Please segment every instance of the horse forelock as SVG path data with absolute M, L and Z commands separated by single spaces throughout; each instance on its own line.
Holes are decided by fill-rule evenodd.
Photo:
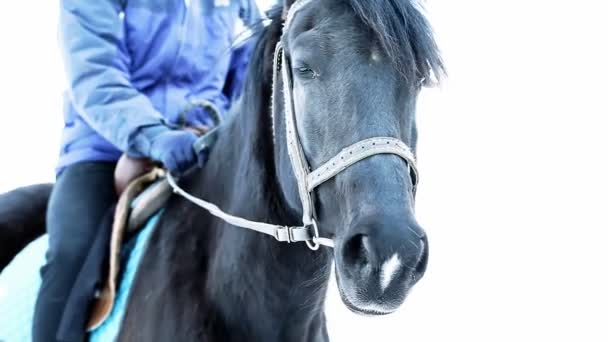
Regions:
M 445 67 L 435 40 L 433 31 L 423 12 L 422 4 L 417 0 L 339 0 L 349 5 L 354 11 L 357 17 L 375 34 L 380 46 L 402 76 L 410 82 L 424 81 L 428 84 L 433 81 L 440 81 L 445 72 Z

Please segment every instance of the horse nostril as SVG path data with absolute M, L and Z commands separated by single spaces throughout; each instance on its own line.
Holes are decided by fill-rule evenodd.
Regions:
M 344 246 L 343 253 L 344 262 L 349 265 L 356 265 L 361 267 L 369 263 L 369 251 L 367 247 L 368 243 L 366 235 L 361 234 L 357 234 L 348 240 Z

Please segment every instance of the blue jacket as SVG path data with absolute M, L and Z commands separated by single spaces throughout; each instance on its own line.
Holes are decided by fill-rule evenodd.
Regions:
M 60 14 L 60 47 L 67 76 L 68 88 L 64 96 L 64 125 L 58 171 L 68 165 L 82 161 L 116 161 L 124 151 L 134 156 L 143 156 L 137 146 L 145 145 L 154 129 L 147 128 L 175 124 L 191 103 L 203 100 L 212 102 L 223 114 L 241 86 L 233 80 L 240 81 L 249 53 L 231 49 L 239 19 L 247 26 L 260 20 L 255 0 L 96 0 L 92 1 L 62 0 Z M 207 124 L 209 119 L 204 111 L 197 115 L 189 115 L 188 124 Z M 229 86 L 225 83 L 228 77 L 232 82 Z

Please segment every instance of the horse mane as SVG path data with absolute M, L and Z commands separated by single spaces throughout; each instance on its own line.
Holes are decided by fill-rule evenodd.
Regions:
M 257 39 L 257 40 L 250 56 L 242 94 L 243 107 L 258 112 L 262 112 L 270 110 L 270 102 L 272 86 L 272 71 L 275 46 L 279 40 L 282 33 L 282 22 L 281 18 L 282 8 L 279 6 L 274 6 L 267 14 L 271 24 L 265 25 L 262 20 L 251 28 L 252 34 L 250 39 Z
M 412 82 L 423 80 L 425 85 L 431 85 L 433 80 L 440 81 L 446 70 L 431 27 L 423 12 L 419 0 L 339 0 L 350 6 L 356 15 L 375 35 L 379 45 L 399 72 L 407 81 Z M 272 63 L 275 45 L 279 40 L 282 33 L 282 6 L 276 6 L 267 13 L 271 23 L 266 27 L 262 21 L 252 28 L 253 34 L 258 40 L 251 55 L 243 93 L 247 94 L 245 102 L 255 101 L 258 103 L 247 103 L 244 108 L 255 108 L 259 110 L 268 110 L 272 78 Z
M 438 82 L 445 73 L 445 67 L 437 46 L 431 26 L 422 12 L 422 7 L 417 0 L 341 0 L 349 4 L 359 19 L 375 34 L 380 46 L 403 77 L 410 82 L 424 80 L 426 85 L 431 85 L 433 76 Z

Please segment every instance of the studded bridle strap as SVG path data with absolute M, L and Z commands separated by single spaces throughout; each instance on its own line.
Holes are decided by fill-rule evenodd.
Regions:
M 295 110 L 292 95 L 292 91 L 293 87 L 291 77 L 291 73 L 289 61 L 284 54 L 281 42 L 278 42 L 275 53 L 275 66 L 281 73 L 283 84 L 284 112 L 286 136 L 289 157 L 295 177 L 297 181 L 299 195 L 302 201 L 303 216 L 302 220 L 305 226 L 313 223 L 313 211 L 312 200 L 309 195 L 308 187 L 306 183 L 309 167 L 308 163 L 305 157 L 298 133 L 294 114 Z
M 409 168 L 410 168 L 413 180 L 412 185 L 416 186 L 418 175 L 415 166 L 415 156 L 407 145 L 398 139 L 386 137 L 377 137 L 360 141 L 344 149 L 337 155 L 307 175 L 306 184 L 309 192 L 355 163 L 371 156 L 379 154 L 392 154 L 397 155 L 406 161 Z

